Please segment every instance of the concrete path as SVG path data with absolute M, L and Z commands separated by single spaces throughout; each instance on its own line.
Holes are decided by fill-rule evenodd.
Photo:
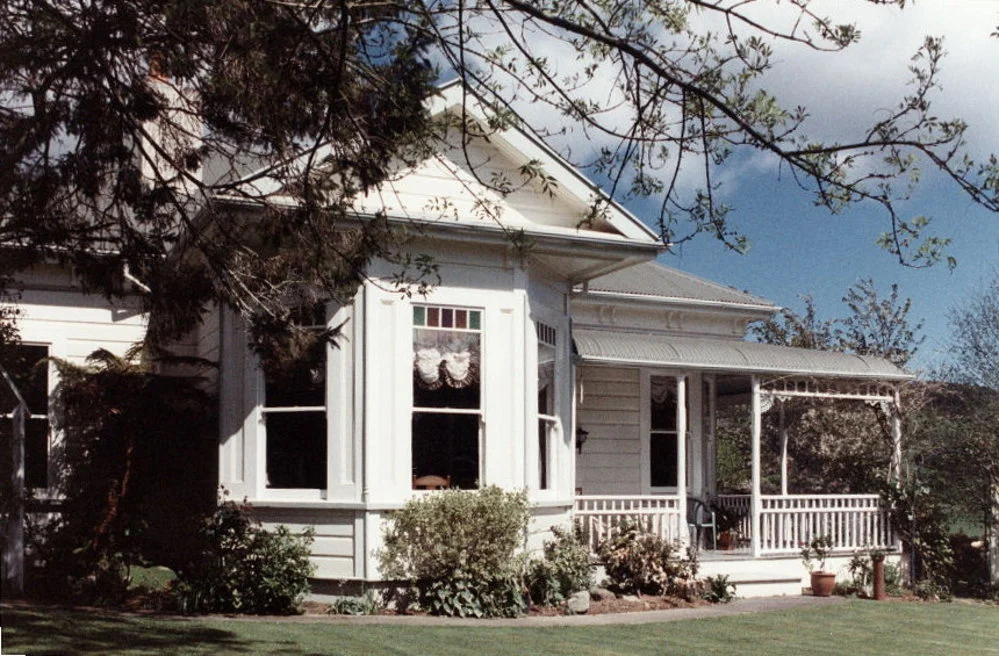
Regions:
M 533 627 L 627 625 L 677 621 L 803 608 L 809 608 L 845 602 L 843 597 L 782 596 L 737 600 L 731 603 L 707 605 L 694 608 L 660 610 L 624 613 L 611 613 L 592 615 L 560 616 L 531 616 L 513 619 L 469 619 L 422 616 L 379 615 L 371 616 L 332 616 L 311 615 L 280 618 L 284 621 L 295 622 L 366 625 L 371 624 L 425 626 L 444 626 Z M 236 619 L 258 622 L 260 618 L 245 617 Z

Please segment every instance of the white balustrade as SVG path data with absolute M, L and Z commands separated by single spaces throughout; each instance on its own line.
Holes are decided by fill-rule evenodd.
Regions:
M 762 495 L 761 530 L 760 542 L 762 551 L 768 553 L 795 553 L 815 539 L 824 536 L 831 538 L 833 550 L 853 550 L 873 547 L 885 549 L 894 545 L 886 511 L 881 506 L 880 497 L 876 495 L 794 495 L 778 496 Z
M 833 549 L 838 551 L 868 548 L 890 548 L 895 545 L 887 514 L 878 495 L 763 495 L 761 499 L 760 536 L 760 551 L 766 554 L 794 554 L 817 537 L 830 536 Z M 638 496 L 592 495 L 577 497 L 575 505 L 576 523 L 588 537 L 592 550 L 625 520 L 638 522 L 665 539 L 678 540 L 685 525 L 680 500 L 674 496 Z M 718 495 L 712 500 L 715 504 L 733 511 L 739 518 L 736 531 L 743 540 L 751 538 L 751 500 L 749 495 Z
M 681 504 L 679 498 L 674 496 L 650 495 L 639 496 L 623 495 L 589 495 L 575 497 L 575 518 L 576 524 L 587 538 L 591 550 L 595 551 L 598 545 L 624 523 L 629 522 L 637 523 L 661 538 L 672 541 L 680 539 L 681 530 L 685 529 L 685 521 L 681 514 Z

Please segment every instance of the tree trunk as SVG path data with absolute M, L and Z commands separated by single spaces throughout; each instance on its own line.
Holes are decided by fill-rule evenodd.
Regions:
M 990 580 L 994 583 L 999 584 L 999 483 L 994 482 L 992 486 L 992 493 L 990 519 L 986 534 L 988 563 Z

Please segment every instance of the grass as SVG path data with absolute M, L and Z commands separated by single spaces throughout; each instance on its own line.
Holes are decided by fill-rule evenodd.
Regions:
M 741 656 L 820 655 L 845 654 L 852 656 L 999 654 L 999 607 L 959 602 L 950 604 L 880 603 L 856 600 L 845 603 L 816 608 L 655 624 L 623 626 L 535 628 L 426 627 L 371 625 L 334 625 L 320 621 L 307 623 L 210 619 L 141 618 L 80 611 L 39 608 L 4 609 L 2 620 L 4 653 L 47 654 L 369 654 L 373 655 L 548 654 L 579 656 L 622 654 L 737 654 Z

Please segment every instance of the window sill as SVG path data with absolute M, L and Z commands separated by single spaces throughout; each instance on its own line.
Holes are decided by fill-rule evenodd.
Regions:
M 247 503 L 254 508 L 325 509 L 339 509 L 354 510 L 366 508 L 370 506 L 362 502 L 352 501 L 343 501 L 320 499 L 267 498 L 247 498 Z
M 397 502 L 371 502 L 367 503 L 354 501 L 277 499 L 270 498 L 256 499 L 251 498 L 246 500 L 253 508 L 313 509 L 319 510 L 326 509 L 357 510 L 374 511 L 397 510 L 405 506 L 406 500 L 401 500 Z M 532 498 L 529 502 L 531 509 L 554 509 L 558 508 L 571 509 L 574 505 L 574 500 L 570 499 L 537 500 Z
M 530 499 L 529 502 L 531 508 L 541 509 L 556 508 L 573 508 L 575 504 L 574 499 Z

